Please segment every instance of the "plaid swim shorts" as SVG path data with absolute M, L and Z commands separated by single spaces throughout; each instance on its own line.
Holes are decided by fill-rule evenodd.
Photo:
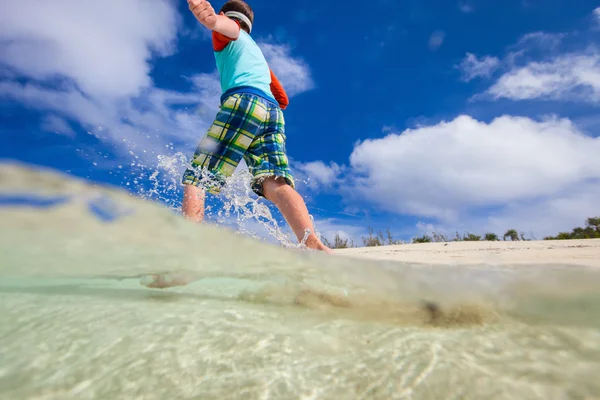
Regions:
M 285 147 L 285 124 L 282 111 L 277 105 L 259 96 L 247 93 L 237 93 L 226 98 L 223 102 L 214 122 L 196 149 L 190 167 L 184 172 L 182 183 L 203 187 L 210 193 L 218 194 L 225 184 L 225 179 L 233 174 L 240 161 L 244 159 L 252 176 L 252 190 L 260 196 L 264 196 L 262 189 L 262 180 L 267 177 L 282 177 L 291 187 L 295 186 L 293 177 L 289 168 Z

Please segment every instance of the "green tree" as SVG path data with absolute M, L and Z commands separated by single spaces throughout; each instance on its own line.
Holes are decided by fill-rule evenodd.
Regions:
M 324 237 L 321 238 L 324 244 L 328 247 L 334 249 L 339 249 L 352 248 L 356 247 L 351 239 L 343 238 L 337 233 L 336 233 L 333 244 L 327 239 Z
M 463 240 L 466 241 L 479 241 L 481 240 L 481 236 L 480 236 L 470 233 L 467 232 L 463 237 Z
M 586 222 L 586 225 L 589 227 L 593 228 L 598 232 L 600 232 L 600 217 L 595 217 L 593 218 L 588 218 Z
M 576 227 L 570 232 L 561 232 L 556 236 L 549 236 L 543 239 L 546 240 L 561 240 L 584 239 L 591 239 L 600 238 L 600 217 L 595 217 L 586 219 L 586 228 Z
M 486 233 L 484 237 L 484 240 L 487 241 L 499 241 L 499 240 L 498 236 L 494 233 Z
M 520 232 L 519 235 L 520 240 L 525 241 L 527 241 L 527 238 L 526 240 L 524 232 Z
M 588 218 L 586 222 L 586 227 L 585 231 L 588 238 L 600 238 L 600 217 L 596 217 L 592 218 Z
M 372 227 L 368 227 L 369 236 L 367 238 L 363 237 L 362 239 L 365 246 L 368 247 L 374 247 L 383 246 L 385 242 L 385 240 L 382 232 L 381 231 L 376 235 L 374 235 L 374 231 Z
M 449 240 L 446 235 L 433 232 L 432 234 L 433 238 L 433 242 L 440 242 L 444 243 L 449 242 Z
M 342 238 L 339 234 L 336 234 L 334 240 L 334 248 L 337 249 L 342 249 L 349 248 L 349 239 L 345 238 L 347 239 Z
M 504 234 L 503 239 L 505 241 L 506 241 L 508 237 L 511 241 L 519 241 L 519 235 L 517 231 L 513 229 L 510 229 Z
M 390 245 L 394 245 L 403 244 L 403 241 L 393 239 L 393 237 L 390 229 L 388 227 L 386 234 L 387 232 L 387 244 Z
M 550 236 L 543 239 L 546 240 L 567 240 L 572 239 L 572 237 L 571 233 L 565 232 L 561 232 L 556 236 Z
M 432 242 L 432 238 L 431 237 L 427 235 L 423 235 L 423 236 L 413 238 L 412 241 L 412 243 L 416 244 L 417 243 L 430 243 Z

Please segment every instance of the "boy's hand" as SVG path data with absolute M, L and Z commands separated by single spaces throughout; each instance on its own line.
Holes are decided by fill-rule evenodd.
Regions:
M 209 2 L 205 0 L 188 0 L 189 8 L 197 19 L 201 23 L 210 30 L 214 30 L 217 23 L 217 15 Z

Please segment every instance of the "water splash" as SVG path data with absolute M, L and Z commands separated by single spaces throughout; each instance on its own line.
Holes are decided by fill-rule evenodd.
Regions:
M 277 210 L 266 199 L 258 197 L 251 189 L 251 182 L 252 176 L 242 164 L 231 177 L 226 178 L 226 183 L 219 196 L 207 196 L 205 207 L 205 218 L 208 223 L 231 228 L 237 233 L 250 236 L 256 239 L 274 242 L 289 248 L 304 248 L 309 232 L 301 242 L 297 243 L 292 234 Z M 128 177 L 124 178 L 124 184 L 134 189 L 134 193 L 142 199 L 160 202 L 164 204 L 176 214 L 181 214 L 181 201 L 183 193 L 181 182 L 181 176 L 190 163 L 187 157 L 181 151 L 171 155 L 158 155 L 156 165 L 152 167 L 147 166 L 140 162 L 134 165 L 139 170 L 131 174 L 134 178 Z M 139 174 L 146 175 L 150 186 L 146 188 L 139 184 Z M 208 181 L 210 177 L 200 172 L 199 181 Z M 311 220 L 314 227 L 314 219 L 311 215 Z

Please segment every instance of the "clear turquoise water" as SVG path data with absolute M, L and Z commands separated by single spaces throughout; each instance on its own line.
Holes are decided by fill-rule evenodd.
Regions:
M 4 193 L 18 193 L 21 183 L 35 178 L 42 196 L 70 196 L 70 201 L 49 207 L 5 205 L 0 210 L 0 399 L 265 399 L 600 399 L 600 275 L 594 270 L 544 265 L 528 267 L 452 267 L 378 263 L 324 256 L 262 243 L 220 228 L 191 226 L 162 208 L 125 195 L 36 171 L 13 169 L 0 171 Z M 197 280 L 187 286 L 161 291 L 142 287 L 139 277 L 161 272 L 184 275 Z M 131 210 L 111 220 L 89 210 L 90 199 L 111 198 L 117 210 Z M 103 216 L 115 215 L 115 209 L 103 207 Z

